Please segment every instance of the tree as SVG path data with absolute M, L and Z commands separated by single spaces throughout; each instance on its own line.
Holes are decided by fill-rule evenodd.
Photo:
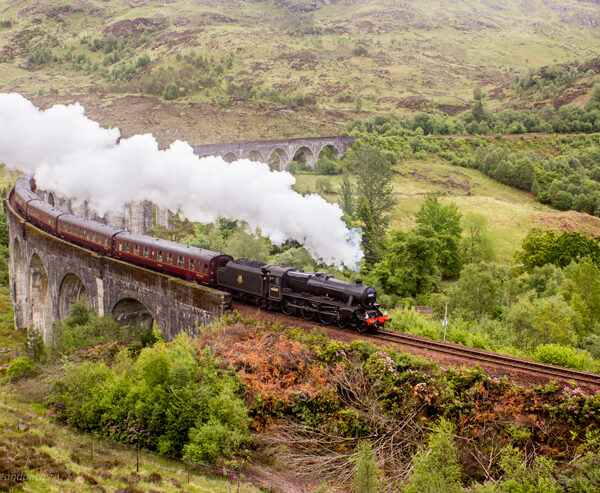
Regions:
M 443 205 L 439 202 L 437 194 L 428 194 L 424 203 L 416 214 L 416 222 L 420 225 L 431 227 L 436 233 L 447 233 L 454 236 L 460 236 L 462 232 L 462 228 L 460 222 L 462 216 L 455 204 Z
M 345 214 L 350 217 L 353 217 L 355 205 L 354 202 L 354 188 L 351 182 L 349 173 L 345 171 L 342 176 L 342 181 L 340 187 L 340 206 Z
M 263 239 L 259 237 L 258 238 L 241 230 L 239 230 L 232 234 L 227 243 L 227 253 L 231 255 L 235 258 L 243 258 L 262 261 L 266 262 L 269 257 L 269 253 L 268 248 Z
M 380 258 L 377 235 L 372 213 L 367 198 L 363 195 L 360 199 L 356 213 L 362 232 L 362 248 L 364 255 L 365 263 L 367 267 L 371 266 L 380 259 Z
M 157 226 L 148 232 L 149 235 L 168 240 L 178 242 L 190 235 L 194 235 L 194 224 L 190 222 L 187 218 L 181 219 L 178 213 L 177 215 L 169 219 L 169 227 Z
M 392 186 L 391 182 L 393 175 L 392 163 L 379 148 L 368 146 L 363 146 L 351 152 L 348 161 L 357 174 L 357 187 L 359 195 L 365 195 L 372 214 L 375 228 L 378 234 L 383 234 L 389 223 L 388 214 L 396 203 L 392 193 Z
M 595 332 L 600 325 L 600 269 L 594 264 L 590 258 L 584 258 L 577 262 L 571 263 L 565 270 L 565 280 L 562 286 L 561 294 L 570 305 L 580 320 L 580 325 L 584 331 L 579 335 L 586 335 L 593 331 Z
M 462 232 L 461 221 L 461 215 L 455 204 L 443 205 L 439 202 L 437 195 L 432 194 L 428 194 L 424 203 L 416 214 L 416 221 L 420 228 L 431 228 L 437 236 L 439 247 L 437 257 L 437 261 L 442 277 L 449 278 L 458 276 L 461 267 L 460 244 L 460 237 Z
M 507 310 L 505 317 L 506 322 L 511 326 L 514 334 L 524 350 L 538 346 L 539 344 L 552 343 L 566 344 L 576 342 L 578 337 L 573 325 L 573 312 L 563 298 L 559 296 L 535 299 L 529 294 L 525 294 Z
M 457 493 L 462 491 L 460 479 L 460 468 L 457 451 L 452 439 L 453 427 L 448 421 L 442 419 L 428 439 L 428 448 L 415 456 L 413 460 L 413 470 L 405 489 L 405 493 Z
M 462 263 L 470 263 L 484 260 L 489 261 L 495 258 L 492 242 L 487 233 L 487 221 L 484 215 L 476 212 L 468 212 L 462 219 L 461 224 L 466 235 L 461 239 Z
M 437 253 L 440 247 L 435 234 L 431 228 L 419 228 L 406 233 L 399 231 L 392 232 L 388 249 L 382 261 L 375 265 L 373 273 L 387 293 L 391 293 L 401 296 L 413 296 L 417 294 L 437 291 L 441 280 L 437 260 Z
M 377 493 L 378 489 L 378 479 L 379 469 L 372 450 L 371 444 L 368 440 L 364 440 L 359 443 L 355 460 L 354 489 L 356 493 Z
M 507 267 L 496 263 L 481 262 L 468 264 L 465 266 L 457 283 L 449 289 L 450 307 L 453 312 L 469 320 L 477 320 L 485 316 L 492 316 L 497 309 L 505 304 L 505 294 L 503 288 L 510 275 Z

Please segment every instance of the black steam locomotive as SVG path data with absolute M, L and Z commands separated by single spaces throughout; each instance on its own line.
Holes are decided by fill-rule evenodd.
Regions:
M 381 313 L 376 302 L 375 288 L 363 285 L 360 280 L 352 283 L 336 279 L 322 272 L 312 273 L 289 267 L 244 259 L 235 260 L 229 255 L 129 232 L 66 213 L 39 199 L 35 193 L 35 182 L 26 177 L 19 177 L 9 196 L 9 203 L 16 211 L 33 224 L 57 236 L 102 254 L 144 266 L 230 292 L 234 298 L 269 309 L 279 310 L 288 315 L 299 315 L 308 320 L 317 320 L 324 324 L 336 324 L 341 327 L 354 329 L 359 331 L 376 330 L 389 320 L 388 316 Z
M 237 259 L 227 263 L 217 271 L 217 286 L 230 292 L 238 299 L 270 309 L 279 310 L 288 315 L 299 315 L 308 320 L 316 319 L 324 324 L 335 324 L 344 328 L 352 328 L 362 332 L 369 329 L 376 330 L 389 320 L 388 316 L 381 313 L 376 302 L 376 292 L 374 288 L 363 285 L 361 280 L 351 283 L 336 279 L 332 276 L 322 272 L 312 273 L 285 266 L 268 264 L 262 262 L 243 259 Z

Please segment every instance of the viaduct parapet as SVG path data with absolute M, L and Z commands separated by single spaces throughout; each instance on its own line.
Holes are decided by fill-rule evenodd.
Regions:
M 11 294 L 14 308 L 15 324 L 16 328 L 32 328 L 40 331 L 46 343 L 53 342 L 53 324 L 69 315 L 71 305 L 80 300 L 92 306 L 98 314 L 113 314 L 120 324 L 148 327 L 155 321 L 166 340 L 170 340 L 179 332 L 194 333 L 199 326 L 213 322 L 229 308 L 231 295 L 198 284 L 182 280 L 141 267 L 103 256 L 55 237 L 26 222 L 11 207 L 7 200 L 5 207 L 9 231 L 9 266 Z
M 336 160 L 342 158 L 347 147 L 351 145 L 356 141 L 356 137 L 334 136 L 332 137 L 306 138 L 279 140 L 253 141 L 216 144 L 198 145 L 192 146 L 196 154 L 202 157 L 214 155 L 221 156 L 228 162 L 244 158 L 267 163 L 273 155 L 279 159 L 279 170 L 285 170 L 299 150 L 303 153 L 306 165 L 313 169 L 323 148 L 330 147 L 335 151 L 333 156 Z

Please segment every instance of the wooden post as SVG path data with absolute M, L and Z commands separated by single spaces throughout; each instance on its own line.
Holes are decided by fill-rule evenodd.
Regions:
M 139 460 L 140 446 L 139 442 L 138 442 L 136 450 L 136 472 L 139 472 Z

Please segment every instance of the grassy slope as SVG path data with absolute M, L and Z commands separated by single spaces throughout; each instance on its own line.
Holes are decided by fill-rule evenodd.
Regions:
M 3 472 L 15 471 L 17 466 L 28 475 L 28 481 L 23 483 L 23 492 L 53 492 L 110 491 L 121 488 L 135 488 L 126 491 L 160 491 L 166 493 L 180 491 L 199 493 L 222 493 L 233 491 L 238 485 L 221 478 L 215 479 L 191 474 L 188 483 L 186 470 L 178 464 L 144 452 L 141 457 L 139 473 L 136 473 L 136 451 L 111 443 L 94 440 L 94 459 L 90 455 L 90 437 L 60 426 L 38 413 L 33 406 L 26 403 L 9 400 L 6 405 L 0 404 L 0 427 L 2 431 L 1 445 L 11 455 L 9 460 L 5 455 L 0 461 Z M 249 484 L 242 482 L 238 491 L 248 493 L 260 491 Z M 20 420 L 28 428 L 24 431 L 16 429 Z M 48 454 L 52 459 L 47 458 L 42 454 Z
M 540 0 L 491 2 L 484 0 L 473 0 L 458 4 L 450 0 L 399 4 L 386 0 L 319 3 L 310 14 L 322 35 L 289 36 L 285 23 L 297 18 L 309 2 L 291 1 L 287 10 L 270 2 L 222 2 L 182 0 L 170 3 L 93 0 L 71 4 L 81 10 L 49 15 L 49 8 L 57 3 L 45 0 L 24 9 L 21 1 L 10 0 L 0 12 L 0 19 L 18 20 L 13 27 L 0 29 L 0 49 L 16 56 L 0 66 L 0 91 L 17 90 L 43 104 L 81 100 L 91 115 L 107 125 L 120 126 L 126 134 L 150 130 L 165 144 L 179 137 L 198 143 L 241 139 L 315 135 L 338 132 L 346 121 L 368 113 L 397 110 L 405 113 L 424 106 L 453 105 L 457 110 L 469 104 L 474 84 L 490 88 L 511 84 L 516 74 L 541 65 L 595 56 L 600 41 L 597 28 L 580 24 L 580 19 L 596 19 L 594 4 L 567 0 L 558 5 Z M 103 29 L 114 27 L 116 22 L 141 18 L 167 18 L 168 27 L 151 35 L 151 42 L 136 53 L 147 52 L 153 60 L 148 70 L 171 66 L 178 70 L 184 63 L 175 56 L 192 51 L 217 58 L 232 53 L 236 58 L 229 77 L 264 89 L 277 88 L 287 93 L 304 92 L 318 97 L 318 109 L 282 113 L 278 105 L 253 101 L 231 101 L 224 110 L 214 101 L 225 94 L 223 88 L 204 90 L 181 98 L 176 103 L 166 103 L 158 98 L 110 92 L 97 73 L 74 72 L 68 63 L 33 71 L 26 69 L 27 50 L 21 48 L 24 31 L 36 28 L 56 36 L 63 44 L 52 51 L 61 57 L 72 48 L 74 54 L 84 53 L 102 67 L 103 52 L 89 53 L 79 42 L 81 37 L 102 37 Z M 353 56 L 352 51 L 362 44 L 367 50 L 368 56 Z M 363 99 L 362 111 L 356 111 L 354 97 Z M 29 44 L 29 51 L 40 41 L 36 37 Z M 343 102 L 337 98 L 340 94 L 349 95 Z

